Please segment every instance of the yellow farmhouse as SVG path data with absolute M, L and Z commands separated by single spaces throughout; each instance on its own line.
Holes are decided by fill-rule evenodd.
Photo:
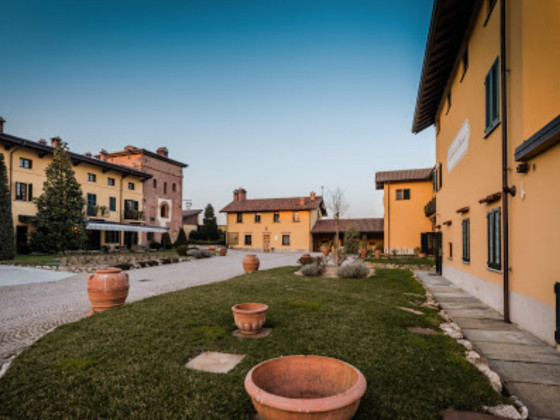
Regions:
M 136 170 L 97 159 L 88 154 L 84 155 L 69 152 L 76 178 L 80 184 L 86 203 L 84 210 L 89 249 L 97 249 L 102 246 L 133 246 L 139 244 L 139 232 L 149 231 L 166 232 L 165 228 L 145 226 L 142 221 L 143 200 L 142 183 L 152 175 Z M 58 136 L 51 139 L 51 146 L 45 140 L 33 141 L 3 133 L 3 119 L 0 123 L 0 153 L 4 153 L 12 202 L 13 221 L 16 235 L 16 244 L 19 250 L 25 249 L 32 226 L 31 221 L 36 212 L 36 207 L 32 200 L 43 193 L 43 184 L 46 180 L 45 169 L 52 160 L 54 148 L 61 140 Z
M 433 175 L 433 168 L 416 169 L 376 172 L 376 190 L 384 189 L 384 253 L 412 254 L 416 248 L 420 248 L 425 252 L 433 253 L 433 244 L 432 221 L 426 217 L 425 210 L 434 196 Z
M 560 0 L 494 0 L 458 2 L 435 0 L 413 122 L 413 132 L 417 133 L 434 124 L 436 137 L 437 199 L 436 224 L 441 227 L 441 271 L 444 276 L 502 313 L 505 319 L 513 321 L 549 343 L 560 342 L 560 298 L 558 244 L 560 234 L 558 181 L 560 177 L 560 24 Z
M 291 251 L 311 251 L 313 247 L 313 240 L 311 230 L 317 220 L 326 214 L 326 209 L 322 197 L 316 196 L 313 192 L 307 197 L 258 199 L 246 199 L 246 190 L 240 188 L 234 191 L 234 200 L 220 211 L 227 214 L 227 234 L 226 238 L 228 247 L 235 249 L 243 249 L 268 252 Z

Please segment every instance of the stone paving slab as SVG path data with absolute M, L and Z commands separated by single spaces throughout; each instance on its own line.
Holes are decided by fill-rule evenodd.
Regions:
M 536 417 L 550 419 L 560 419 L 560 386 L 516 382 L 518 383 L 508 383 L 508 390 L 514 395 L 518 396 L 528 408 L 530 418 L 533 419 Z M 542 403 L 546 400 L 546 404 Z
M 220 373 L 224 374 L 230 371 L 241 362 L 245 355 L 241 355 L 228 353 L 214 352 L 205 352 L 195 357 L 184 366 L 189 369 L 213 373 Z
M 488 331 L 473 329 L 463 329 L 463 333 L 469 341 L 503 343 L 520 344 L 542 346 L 549 347 L 544 343 L 528 333 L 523 331 Z
M 539 346 L 504 343 L 482 342 L 473 342 L 474 347 L 484 354 L 488 359 L 514 361 L 560 365 L 560 353 L 548 346 Z
M 470 301 L 466 302 L 462 300 L 463 301 L 451 301 L 453 302 L 442 300 L 438 300 L 441 307 L 445 309 L 454 310 L 466 309 L 471 310 L 475 309 L 478 310 L 486 309 L 488 307 L 479 301 Z
M 467 317 L 454 317 L 453 320 L 464 329 L 478 329 L 492 331 L 518 331 L 519 329 L 513 324 L 506 323 L 501 319 L 479 319 Z
M 560 386 L 560 365 L 544 364 L 519 362 L 515 361 L 494 360 L 492 363 L 493 369 L 502 377 L 507 378 L 507 383 L 516 382 L 521 382 L 547 384 Z
M 449 286 L 442 285 L 438 286 L 430 287 L 431 292 L 435 294 L 436 293 L 446 293 L 444 294 L 452 293 L 459 294 L 462 296 L 470 296 L 460 288 L 453 286 Z
M 452 318 L 459 317 L 484 318 L 489 319 L 502 319 L 502 316 L 497 312 L 489 308 L 484 309 L 451 309 L 446 311 Z

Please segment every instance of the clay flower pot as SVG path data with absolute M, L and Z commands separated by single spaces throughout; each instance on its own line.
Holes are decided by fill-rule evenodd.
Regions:
M 88 315 L 101 312 L 114 307 L 122 306 L 127 298 L 129 289 L 129 278 L 127 273 L 123 273 L 120 268 L 106 268 L 102 269 L 97 269 L 95 274 L 88 275 L 88 283 L 87 287 L 88 297 L 92 305 L 92 309 Z
M 381 254 L 382 254 L 381 250 L 375 250 L 375 257 L 376 259 L 380 259 L 381 258 Z
M 311 258 L 311 255 L 308 253 L 306 253 L 302 255 L 301 258 L 302 259 L 307 259 Z
M 212 245 L 207 248 L 211 251 L 215 251 L 216 250 L 216 246 Z
M 256 255 L 254 254 L 247 254 L 243 260 L 243 266 L 245 273 L 249 273 L 258 270 L 260 265 L 260 261 Z
M 242 304 L 237 304 L 232 307 L 233 317 L 234 315 L 234 321 L 239 330 L 242 334 L 249 335 L 258 334 L 261 330 L 266 320 L 266 315 L 268 308 L 267 304 L 257 303 L 240 303 Z
M 323 247 L 322 245 L 321 250 L 324 256 L 328 256 L 329 255 L 329 251 L 328 247 L 324 246 Z
M 422 259 L 426 258 L 426 253 L 422 252 L 421 251 L 418 255 L 419 258 Z
M 356 368 L 342 361 L 326 357 L 310 355 L 295 355 L 268 360 L 252 368 L 245 378 L 245 389 L 250 396 L 257 411 L 263 419 L 276 420 L 314 419 L 312 420 L 333 419 L 346 420 L 352 418 L 356 412 L 367 385 L 363 374 Z
M 359 251 L 359 256 L 361 259 L 365 259 L 367 256 L 367 249 L 365 248 L 360 248 Z
M 227 248 L 223 247 L 221 249 L 220 247 L 219 254 L 221 256 L 226 256 L 227 252 Z

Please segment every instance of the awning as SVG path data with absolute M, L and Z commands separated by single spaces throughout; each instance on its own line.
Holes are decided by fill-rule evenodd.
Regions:
M 169 229 L 165 227 L 150 226 L 138 225 L 124 224 L 114 223 L 98 222 L 86 221 L 86 230 L 113 231 L 145 232 L 165 233 Z

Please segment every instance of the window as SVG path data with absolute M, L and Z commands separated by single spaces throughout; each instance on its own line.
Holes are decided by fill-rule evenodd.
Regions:
M 160 210 L 160 217 L 165 218 L 169 217 L 168 216 L 168 207 L 165 203 L 161 205 Z
M 163 187 L 163 191 L 165 195 L 167 192 L 167 182 L 164 182 Z
M 488 231 L 488 267 L 499 270 L 501 269 L 501 208 L 495 208 L 497 209 L 490 210 L 487 215 Z
M 124 213 L 125 211 L 124 218 L 127 219 L 131 219 L 133 220 L 138 218 L 138 201 L 132 200 L 125 200 L 124 203 Z
M 157 187 L 157 181 L 154 177 L 153 182 L 153 188 L 156 189 Z
M 397 189 L 396 192 L 396 200 L 410 200 L 410 189 Z
M 252 235 L 245 235 L 245 245 L 252 245 Z
M 438 189 L 439 191 L 442 187 L 442 180 L 443 174 L 442 167 L 442 163 L 440 162 L 438 166 L 439 177 L 438 180 Z
M 87 176 L 87 181 L 90 182 L 96 182 L 96 174 L 90 173 L 88 173 Z
M 107 185 L 110 186 L 114 186 L 115 184 L 115 179 L 113 178 L 108 177 L 107 180 Z
M 22 201 L 33 201 L 32 184 L 29 184 L 16 182 L 15 200 Z
M 448 243 L 448 247 L 449 253 L 448 258 L 451 259 L 453 258 L 453 246 L 452 242 L 450 242 Z
M 273 222 L 277 223 L 280 222 L 280 217 L 279 212 L 274 212 L 273 215 Z
M 172 185 L 172 192 L 176 192 L 176 185 L 174 182 Z
M 105 231 L 105 242 L 110 244 L 119 243 L 120 243 L 120 232 L 118 231 Z
M 237 213 L 236 218 L 236 222 L 238 223 L 242 223 L 243 221 L 243 214 L 241 213 Z
M 462 247 L 463 247 L 462 251 L 463 255 L 462 258 L 464 262 L 470 262 L 470 219 L 464 219 L 462 222 Z
M 154 237 L 154 233 L 152 232 L 148 232 L 147 235 L 147 240 L 149 241 L 153 241 Z
M 300 220 L 299 211 L 294 211 L 293 214 L 293 222 L 299 222 Z
M 32 160 L 24 158 L 20 158 L 19 161 L 19 166 L 20 168 L 31 169 L 32 167 Z
M 485 135 L 487 135 L 499 124 L 499 89 L 498 82 L 499 84 L 498 73 L 498 60 L 497 58 L 485 78 Z
M 432 171 L 432 184 L 433 192 L 437 192 L 438 190 L 438 186 L 437 179 L 438 171 L 436 167 L 434 167 L 434 169 Z
M 96 194 L 92 194 L 88 193 L 87 196 L 87 205 L 86 214 L 89 216 L 96 216 Z
M 282 236 L 282 245 L 285 246 L 289 246 L 290 244 L 290 235 L 284 234 Z
M 260 223 L 261 221 L 261 215 L 260 213 L 256 213 L 255 216 L 255 223 Z
M 114 197 L 109 197 L 109 210 L 112 211 L 116 211 L 116 198 Z
M 135 188 L 135 184 L 132 182 L 128 182 L 128 189 L 130 190 L 134 190 Z

